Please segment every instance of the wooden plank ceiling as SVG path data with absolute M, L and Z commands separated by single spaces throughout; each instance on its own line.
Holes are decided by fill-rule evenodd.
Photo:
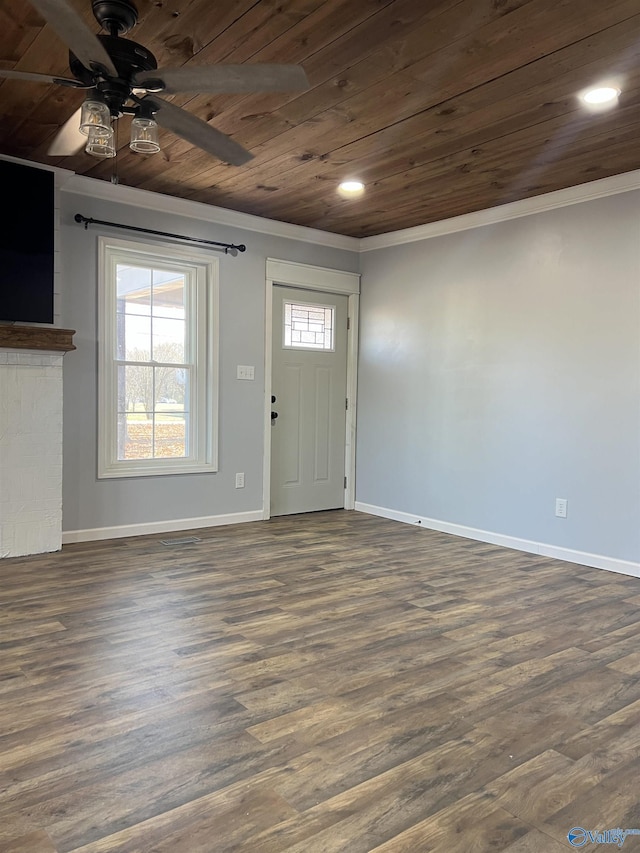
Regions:
M 426 223 L 640 168 L 640 0 L 310 0 L 139 0 L 140 22 L 129 36 L 153 51 L 160 67 L 193 64 L 271 62 L 302 63 L 312 84 L 305 94 L 242 96 L 175 96 L 172 100 L 236 139 L 256 157 L 242 168 L 225 165 L 167 132 L 161 133 L 162 153 L 145 157 L 128 150 L 128 127 L 120 127 L 117 172 L 123 184 L 353 236 L 368 236 Z M 83 93 L 60 87 L 5 80 L 0 86 L 0 152 L 66 168 L 109 181 L 115 161 L 98 161 L 86 154 L 55 160 L 45 154 L 53 135 L 83 100 Z M 4 0 L 0 10 L 0 62 L 3 68 L 54 74 L 68 74 L 68 50 L 25 0 Z M 576 96 L 584 87 L 612 77 L 620 82 L 623 92 L 615 108 L 595 113 L 587 111 Z M 368 186 L 361 200 L 344 200 L 335 192 L 338 180 L 358 176 Z M 70 0 L 95 32 L 99 31 L 87 0 Z

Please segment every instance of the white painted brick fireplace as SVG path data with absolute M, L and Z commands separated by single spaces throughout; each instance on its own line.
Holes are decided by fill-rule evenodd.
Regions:
M 62 419 L 63 351 L 74 348 L 72 344 L 62 344 L 58 332 L 72 333 L 67 330 L 43 330 L 39 327 L 5 327 L 0 333 L 0 557 L 12 557 L 60 550 L 62 535 Z M 30 339 L 27 328 L 34 328 L 35 335 Z M 26 349 L 30 342 L 34 349 Z

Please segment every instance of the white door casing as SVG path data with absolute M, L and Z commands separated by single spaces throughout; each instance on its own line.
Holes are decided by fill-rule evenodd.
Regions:
M 355 443 L 357 376 L 358 318 L 360 276 L 354 273 L 267 258 L 265 312 L 265 386 L 263 506 L 263 518 L 268 519 L 271 515 L 271 411 L 275 409 L 271 406 L 273 354 L 273 292 L 276 285 L 288 285 L 302 290 L 323 292 L 326 296 L 332 294 L 343 294 L 347 297 L 349 324 L 347 335 L 347 354 L 346 397 L 349 405 L 345 412 L 344 437 L 344 476 L 346 480 L 343 504 L 346 509 L 353 509 L 355 500 Z M 308 299 L 312 302 L 322 302 L 322 293 L 318 300 L 309 292 Z

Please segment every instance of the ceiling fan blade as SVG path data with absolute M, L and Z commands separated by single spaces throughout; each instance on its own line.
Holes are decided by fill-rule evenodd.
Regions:
M 36 73 L 11 70 L 4 69 L 0 69 L 0 76 L 8 79 L 28 81 L 42 83 L 50 84 L 54 83 L 75 88 L 89 88 L 77 80 Z
M 140 100 L 144 103 L 150 103 L 155 111 L 154 118 L 160 126 L 174 133 L 223 161 L 238 166 L 248 162 L 254 156 L 236 142 L 207 123 L 188 112 L 161 98 L 146 96 Z
M 72 7 L 64 0 L 30 0 L 31 4 L 42 16 L 86 68 L 91 69 L 93 63 L 103 66 L 110 75 L 117 77 L 118 73 L 110 57 L 101 43 Z
M 164 85 L 163 92 L 169 94 L 181 92 L 210 93 L 248 93 L 296 91 L 308 89 L 310 85 L 303 67 L 296 65 L 258 64 L 224 65 L 211 65 L 213 66 L 168 68 L 139 72 L 134 79 L 134 85 L 144 88 L 147 82 L 150 88 L 159 81 Z
M 79 153 L 86 146 L 87 138 L 79 129 L 82 108 L 80 106 L 61 128 L 46 153 L 50 156 L 70 156 Z

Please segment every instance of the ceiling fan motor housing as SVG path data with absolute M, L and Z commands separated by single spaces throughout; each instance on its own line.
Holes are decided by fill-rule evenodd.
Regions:
M 92 7 L 95 18 L 101 26 L 109 34 L 102 34 L 97 36 L 112 61 L 117 73 L 117 77 L 99 71 L 99 65 L 88 69 L 72 51 L 69 56 L 69 67 L 74 76 L 88 86 L 93 86 L 102 94 L 114 117 L 122 115 L 124 104 L 130 97 L 133 79 L 137 72 L 157 69 L 157 62 L 153 54 L 145 47 L 132 40 L 119 38 L 134 27 L 138 20 L 137 7 L 129 0 L 93 0 Z
M 118 73 L 118 79 L 105 75 L 97 75 L 92 69 L 87 69 L 73 53 L 69 53 L 69 66 L 72 74 L 88 86 L 94 86 L 102 93 L 114 116 L 122 114 L 122 108 L 131 93 L 133 77 L 140 71 L 153 70 L 157 68 L 156 58 L 147 48 L 129 39 L 123 39 L 113 35 L 97 35 L 110 57 Z

